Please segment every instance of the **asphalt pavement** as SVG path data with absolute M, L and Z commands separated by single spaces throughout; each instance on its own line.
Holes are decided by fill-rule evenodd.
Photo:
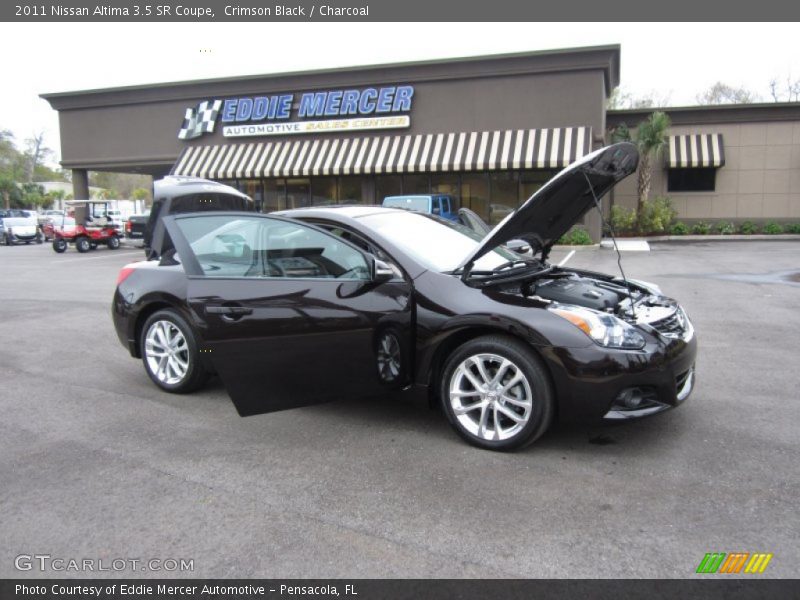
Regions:
M 627 252 L 623 262 L 628 277 L 655 282 L 683 303 L 696 327 L 699 343 L 697 389 L 681 408 L 637 423 L 554 428 L 532 447 L 512 455 L 468 447 L 420 396 L 347 399 L 329 404 L 240 419 L 219 382 L 192 396 L 178 396 L 160 392 L 115 338 L 109 306 L 119 268 L 143 255 L 137 248 L 56 255 L 47 244 L 0 249 L 0 577 L 116 576 L 201 577 L 691 577 L 706 552 L 768 552 L 774 555 L 763 577 L 798 577 L 800 547 L 800 284 L 790 276 L 800 271 L 800 242 L 654 243 L 651 252 Z M 140 566 L 105 572 L 18 571 L 14 559 L 21 555 L 46 555 L 60 559 L 192 560 L 193 571 L 142 570 Z M 568 264 L 616 273 L 613 250 L 579 250 Z M 553 263 L 566 253 L 553 252 Z

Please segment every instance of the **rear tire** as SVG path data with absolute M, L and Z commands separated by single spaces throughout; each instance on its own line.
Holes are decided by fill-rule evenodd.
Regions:
M 86 253 L 91 249 L 91 245 L 89 240 L 85 237 L 79 237 L 75 242 L 75 246 L 78 252 L 82 253 Z
M 179 313 L 172 309 L 165 309 L 156 312 L 146 320 L 141 330 L 140 345 L 142 358 L 145 370 L 153 382 L 164 391 L 181 394 L 192 392 L 205 384 L 209 376 L 201 363 L 195 335 L 191 327 Z
M 62 253 L 66 251 L 68 244 L 64 239 L 60 238 L 55 238 L 52 243 L 53 250 L 57 253 Z
M 119 248 L 120 246 L 120 242 L 119 238 L 115 235 L 111 237 L 110 237 L 107 243 L 108 248 L 114 250 Z
M 555 398 L 548 374 L 541 360 L 529 346 L 512 337 L 489 335 L 468 341 L 454 351 L 445 364 L 440 385 L 440 395 L 443 409 L 451 425 L 459 435 L 472 445 L 491 450 L 506 451 L 522 448 L 532 443 L 546 432 L 552 421 L 555 410 Z

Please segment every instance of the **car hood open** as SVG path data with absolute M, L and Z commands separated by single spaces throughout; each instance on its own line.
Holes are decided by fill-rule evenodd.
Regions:
M 468 270 L 475 261 L 495 248 L 513 239 L 522 239 L 530 243 L 534 254 L 545 252 L 579 220 L 594 204 L 594 196 L 600 199 L 617 183 L 635 171 L 638 164 L 639 154 L 635 146 L 627 141 L 602 148 L 571 164 L 550 180 L 521 206 L 505 218 L 486 236 L 482 242 L 459 266 Z

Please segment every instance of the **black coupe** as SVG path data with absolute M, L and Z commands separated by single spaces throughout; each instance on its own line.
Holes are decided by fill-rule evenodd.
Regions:
M 555 266 L 547 261 L 551 246 L 614 185 L 636 169 L 639 154 L 631 144 L 616 144 L 595 152 L 562 171 L 486 236 L 434 216 L 375 206 L 318 207 L 267 214 L 248 212 L 205 212 L 165 216 L 160 222 L 156 259 L 128 265 L 121 271 L 111 310 L 119 338 L 158 386 L 169 392 L 188 392 L 203 384 L 211 373 L 218 374 L 240 414 L 245 416 L 412 386 L 426 386 L 432 402 L 439 403 L 455 430 L 470 443 L 499 451 L 522 447 L 540 437 L 555 419 L 621 419 L 653 414 L 680 404 L 693 389 L 696 342 L 693 327 L 682 308 L 652 285 L 597 273 Z M 518 255 L 503 245 L 514 238 L 529 242 L 533 256 Z

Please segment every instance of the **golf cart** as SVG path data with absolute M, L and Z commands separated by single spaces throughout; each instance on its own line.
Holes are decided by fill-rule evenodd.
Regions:
M 110 249 L 117 249 L 120 245 L 120 238 L 112 220 L 109 216 L 109 202 L 101 200 L 78 200 L 65 202 L 67 209 L 61 219 L 61 225 L 54 228 L 52 245 L 55 252 L 62 253 L 66 250 L 69 243 L 73 243 L 78 252 L 83 253 L 96 248 L 101 244 L 105 245 Z

